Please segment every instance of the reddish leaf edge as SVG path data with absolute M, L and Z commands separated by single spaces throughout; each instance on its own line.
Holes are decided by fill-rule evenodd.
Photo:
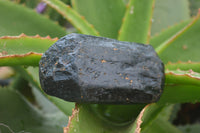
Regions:
M 68 124 L 66 128 L 65 126 L 63 129 L 63 133 L 69 133 L 70 127 L 73 119 L 77 114 L 78 116 L 79 110 L 78 105 L 76 102 L 75 107 L 76 108 L 72 109 L 72 114 L 73 115 L 69 116 Z
M 145 110 L 152 104 L 149 104 L 145 106 L 142 110 L 138 116 L 137 120 L 136 121 L 136 128 L 134 132 L 135 133 L 140 133 L 141 131 L 141 125 L 143 122 L 142 118 L 143 118 Z
M 40 53 L 33 52 L 29 52 L 25 54 L 17 54 L 4 56 L 0 56 L 0 59 L 6 58 L 10 58 L 23 57 L 34 55 L 42 57 L 41 56 L 44 54 Z
M 170 85 L 168 86 L 174 85 L 172 86 L 176 85 L 174 86 L 181 85 L 186 85 L 199 87 L 200 85 L 200 73 L 195 72 L 192 70 L 191 69 L 187 71 L 183 71 L 179 69 L 175 70 L 166 70 L 165 73 L 165 86 L 166 86 Z
M 0 66 L 14 66 L 23 65 L 34 66 L 38 66 L 38 63 L 42 55 L 42 53 L 33 52 L 29 52 L 24 54 L 17 54 L 7 55 L 7 52 L 3 51 L 1 52 L 0 53 Z M 1 35 L 0 40 L 7 40 L 24 39 L 36 39 L 47 40 L 55 42 L 58 40 L 58 37 L 54 38 L 51 38 L 49 35 L 45 37 L 42 37 L 39 35 L 38 34 L 34 36 L 29 36 L 23 33 L 17 36 L 2 36 Z M 29 62 L 31 61 L 26 59 L 32 59 L 35 61 L 31 62 Z
M 29 36 L 23 33 L 18 36 L 1 36 L 0 39 L 14 39 L 27 38 L 33 38 L 46 39 L 54 41 L 57 41 L 58 39 L 58 37 L 54 38 L 51 38 L 49 35 L 45 37 L 42 37 L 39 35 L 38 34 L 34 36 Z
M 78 117 L 79 110 L 78 105 L 76 102 L 75 107 L 72 112 L 72 115 L 70 116 L 69 117 L 68 125 L 67 126 L 63 128 L 63 133 L 69 133 L 70 129 L 73 125 L 71 125 L 72 121 L 74 118 L 74 117 Z M 143 123 L 143 119 L 142 121 L 144 114 L 144 113 L 148 107 L 152 104 L 154 103 L 152 103 L 147 105 L 146 105 L 141 111 L 139 115 L 138 116 L 137 120 L 136 121 L 136 127 L 134 133 L 140 133 L 141 131 L 141 124 Z
M 16 66 L 23 65 L 32 66 L 36 66 L 40 65 L 38 63 L 42 55 L 42 53 L 30 52 L 29 52 L 25 54 L 24 54 L 6 55 L 8 56 L 0 56 L 0 66 Z M 34 61 L 30 60 L 34 58 Z M 24 58 L 24 62 L 23 60 Z
M 168 62 L 165 66 L 165 70 L 168 70 L 166 69 L 170 70 L 174 70 L 178 69 L 186 71 L 188 70 L 192 70 L 196 72 L 199 72 L 200 74 L 200 68 L 199 70 L 200 66 L 200 62 L 193 62 L 189 60 L 190 61 L 185 62 L 179 61 L 174 63 L 170 62 Z

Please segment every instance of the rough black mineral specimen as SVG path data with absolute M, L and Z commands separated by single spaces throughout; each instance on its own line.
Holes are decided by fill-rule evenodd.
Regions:
M 113 39 L 72 33 L 60 39 L 45 52 L 42 57 L 39 66 L 39 72 L 41 85 L 43 89 L 47 94 L 61 98 L 68 101 L 83 103 L 101 103 L 120 104 L 143 103 L 155 102 L 159 99 L 164 87 L 164 65 L 157 55 L 152 46 L 134 43 L 118 41 Z

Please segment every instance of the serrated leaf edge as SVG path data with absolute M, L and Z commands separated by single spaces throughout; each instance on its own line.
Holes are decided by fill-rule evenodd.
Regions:
M 170 70 L 174 70 L 179 69 L 185 71 L 192 69 L 194 71 L 199 73 L 200 71 L 199 67 L 200 69 L 200 62 L 193 62 L 189 60 L 190 61 L 185 62 L 179 61 L 174 63 L 170 62 L 168 62 L 165 66 L 165 70 L 169 69 Z
M 150 104 L 149 104 L 145 106 L 142 110 L 138 116 L 136 123 L 136 128 L 134 132 L 135 133 L 140 133 L 141 131 L 141 125 L 143 121 L 142 122 L 142 118 L 146 109 Z
M 67 127 L 64 127 L 63 130 L 64 133 L 69 133 L 70 128 L 71 124 L 72 121 L 75 116 L 79 117 L 78 116 L 79 110 L 77 103 L 76 102 L 75 107 L 72 112 L 72 114 L 73 115 L 69 116 L 68 124 Z
M 200 77 L 194 76 L 195 74 L 200 76 L 200 74 L 196 72 L 195 72 L 192 70 L 187 71 L 183 71 L 179 69 L 175 70 L 182 73 L 177 74 L 179 73 L 175 73 L 175 71 L 171 71 L 167 69 L 165 72 L 165 75 L 170 75 L 181 76 L 185 76 L 195 79 L 200 80 Z
M 39 35 L 38 34 L 34 36 L 29 36 L 23 33 L 18 36 L 1 36 L 0 39 L 14 39 L 27 38 L 35 38 L 42 39 L 46 39 L 54 41 L 57 41 L 58 40 L 57 36 L 56 38 L 51 38 L 49 35 L 45 37 L 42 37 Z
M 166 65 L 170 65 L 183 64 L 200 64 L 200 62 L 193 62 L 189 60 L 189 61 L 186 62 L 180 61 L 173 63 L 169 61 Z
M 169 29 L 174 27 L 187 21 L 188 20 L 184 21 L 183 20 L 181 21 L 178 23 L 179 22 L 172 24 L 174 25 L 171 25 L 165 28 L 161 29 L 161 31 L 156 33 L 152 36 L 151 35 L 151 39 L 155 39 L 154 38 L 159 36 L 160 35 L 164 32 L 168 30 Z
M 192 21 L 182 29 L 173 35 L 172 34 L 171 38 L 168 39 L 158 46 L 155 50 L 159 56 L 161 53 L 162 53 L 165 48 L 166 48 L 174 41 L 186 31 L 197 22 L 200 17 L 200 11 L 199 11 L 196 17 L 194 17 Z
M 12 55 L 0 56 L 0 59 L 7 58 L 14 58 L 21 57 L 25 57 L 33 55 L 42 56 L 42 53 L 30 52 L 29 52 L 25 54 L 16 54 Z

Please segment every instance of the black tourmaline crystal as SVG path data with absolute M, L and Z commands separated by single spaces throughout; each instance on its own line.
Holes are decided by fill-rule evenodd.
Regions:
M 67 101 L 70 101 L 82 103 L 98 103 L 121 104 L 144 103 L 148 103 L 155 102 L 159 99 L 164 87 L 164 66 L 151 45 L 146 45 L 135 43 L 118 41 L 113 39 L 73 33 L 61 38 L 44 53 L 39 64 L 39 72 L 41 85 L 43 89 L 47 94 L 61 98 Z

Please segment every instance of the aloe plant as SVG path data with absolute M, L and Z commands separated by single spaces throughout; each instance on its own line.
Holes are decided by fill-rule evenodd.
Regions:
M 85 104 L 77 104 L 65 101 L 61 99 L 47 95 L 41 90 L 38 72 L 38 63 L 43 53 L 54 43 L 61 37 L 71 32 L 50 19 L 46 15 L 51 15 L 52 10 L 42 15 L 25 5 L 22 5 L 18 2 L 12 2 L 8 0 L 0 0 L 0 64 L 0 78 L 6 85 L 0 87 L 0 132 L 4 133 L 11 132 L 60 133 L 58 132 L 71 133 L 77 132 L 82 133 L 163 133 L 178 133 L 185 132 L 189 129 L 194 132 L 200 132 L 200 123 L 184 126 L 177 126 L 173 125 L 171 120 L 176 114 L 176 107 L 181 103 L 195 103 L 200 102 L 200 67 L 199 58 L 200 54 L 199 50 L 200 46 L 200 11 L 196 16 L 190 17 L 190 10 L 189 5 L 191 1 L 185 0 L 103 0 L 96 1 L 94 0 L 71 0 L 72 5 L 68 5 L 58 0 L 43 0 L 47 5 L 73 25 L 74 29 L 73 31 L 84 34 L 114 38 L 119 40 L 149 44 L 153 46 L 161 59 L 165 64 L 165 74 L 166 78 L 164 91 L 159 101 L 151 104 L 119 105 Z M 30 7 L 37 4 L 28 2 Z M 192 5 L 198 6 L 193 0 Z

